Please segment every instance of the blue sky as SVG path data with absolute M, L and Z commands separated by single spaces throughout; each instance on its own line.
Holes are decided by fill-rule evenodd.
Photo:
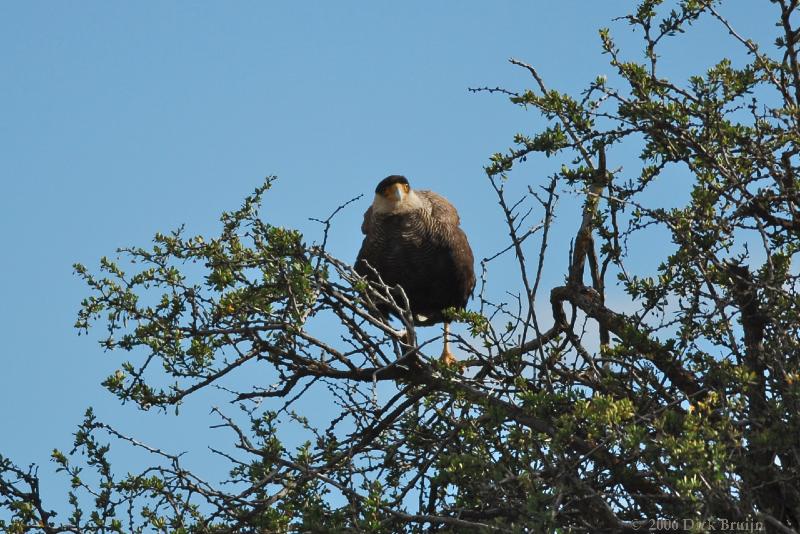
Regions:
M 636 36 L 622 23 L 611 22 L 633 4 L 626 2 L 270 2 L 199 2 L 8 2 L 0 3 L 0 155 L 1 301 L 0 452 L 21 464 L 40 462 L 45 481 L 52 481 L 48 456 L 53 447 L 68 449 L 85 407 L 93 405 L 101 418 L 167 449 L 185 450 L 209 425 L 208 404 L 187 402 L 182 417 L 137 412 L 132 406 L 121 406 L 99 384 L 126 356 L 103 353 L 96 344 L 99 333 L 78 337 L 72 325 L 86 287 L 71 273 L 74 261 L 92 267 L 120 246 L 146 245 L 156 231 L 167 231 L 185 223 L 190 234 L 215 232 L 220 211 L 233 208 L 269 174 L 280 178 L 266 198 L 264 216 L 269 222 L 299 228 L 312 240 L 319 234 L 309 217 L 324 217 L 339 204 L 363 192 L 366 196 L 335 219 L 331 251 L 352 261 L 360 244 L 359 224 L 376 182 L 388 174 L 404 173 L 416 187 L 438 190 L 458 207 L 478 260 L 504 247 L 502 219 L 482 169 L 490 154 L 507 149 L 515 132 L 533 133 L 544 122 L 497 95 L 468 93 L 467 87 L 502 86 L 515 90 L 533 86 L 525 72 L 506 63 L 513 56 L 535 65 L 551 87 L 576 93 L 598 74 L 611 74 L 600 49 L 596 29 L 608 25 L 631 59 L 641 59 Z M 666 47 L 662 73 L 679 77 L 701 71 L 722 56 L 744 57 L 716 23 L 702 23 L 684 40 Z M 764 17 L 767 3 L 736 1 L 721 9 L 744 35 L 769 43 L 775 30 Z M 534 159 L 514 174 L 512 189 L 541 183 L 560 163 Z M 578 214 L 565 197 L 558 239 L 564 244 L 577 226 Z M 544 288 L 559 282 L 566 248 L 553 247 L 556 258 Z M 512 261 L 498 263 L 496 277 L 513 279 Z M 622 152 L 611 166 L 634 164 L 634 155 Z M 663 191 L 681 195 L 667 184 Z

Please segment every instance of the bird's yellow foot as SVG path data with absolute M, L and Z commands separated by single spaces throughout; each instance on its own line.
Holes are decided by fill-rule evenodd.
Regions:
M 453 353 L 448 350 L 444 350 L 440 357 L 440 362 L 448 366 L 451 366 L 457 363 L 458 361 L 453 354 Z

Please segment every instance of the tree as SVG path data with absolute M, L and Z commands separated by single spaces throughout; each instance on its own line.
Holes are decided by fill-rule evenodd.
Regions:
M 773 0 L 779 34 L 774 55 L 737 33 L 708 0 L 683 0 L 666 12 L 659 0 L 644 0 L 626 20 L 642 35 L 646 63 L 626 59 L 606 29 L 599 33 L 616 82 L 599 77 L 575 98 L 547 87 L 535 67 L 511 59 L 531 76 L 534 89 L 519 93 L 500 88 L 475 90 L 505 93 L 513 103 L 538 110 L 547 125 L 533 136 L 517 135 L 510 150 L 493 155 L 486 171 L 508 226 L 507 254 L 514 254 L 519 266 L 518 297 L 494 303 L 480 290 L 470 312 L 454 313 L 471 331 L 457 340 L 467 357 L 460 368 L 441 365 L 405 319 L 409 345 L 401 343 L 398 329 L 373 312 L 376 302 L 389 302 L 402 317 L 408 303 L 394 301 L 387 287 L 368 283 L 326 250 L 329 216 L 321 243 L 307 244 L 299 232 L 262 222 L 258 209 L 272 177 L 235 211 L 223 214 L 219 237 L 187 237 L 183 230 L 156 235 L 152 248 L 122 248 L 127 264 L 104 259 L 97 274 L 78 264 L 75 269 L 90 287 L 76 326 L 86 332 L 99 322 L 109 328 L 103 347 L 132 355 L 103 385 L 113 394 L 144 409 L 172 409 L 209 387 L 225 387 L 241 411 L 214 414 L 235 440 L 231 450 L 217 452 L 231 467 L 229 484 L 213 484 L 184 468 L 181 457 L 134 440 L 88 413 L 69 454 L 54 450 L 53 461 L 70 479 L 71 516 L 57 516 L 41 498 L 37 473 L 0 456 L 0 526 L 9 532 L 398 532 L 402 531 L 571 532 L 630 531 L 646 528 L 701 531 L 716 528 L 797 532 L 800 527 L 800 315 L 797 268 L 791 264 L 800 249 L 800 73 L 795 0 Z M 659 75 L 659 50 L 702 17 L 713 18 L 728 30 L 732 44 L 746 48 L 749 62 L 738 68 L 725 58 L 706 72 L 677 83 Z M 559 198 L 565 192 L 578 192 L 584 199 L 562 285 L 549 288 L 549 313 L 538 312 L 545 263 L 559 263 L 546 252 Z M 542 220 L 530 226 L 517 200 L 506 197 L 513 170 L 537 152 L 564 164 L 560 172 L 527 188 Z M 106 440 L 141 448 L 152 454 L 153 466 L 139 473 L 117 476 L 110 465 Z M 647 193 L 670 173 L 691 182 L 688 201 L 673 208 L 654 207 Z M 291 408 L 309 395 L 330 395 L 341 413 L 319 428 Z M 637 274 L 631 266 L 643 251 L 628 245 L 654 231 L 667 233 L 672 241 L 644 253 L 661 255 L 656 272 Z M 279 425 L 302 426 L 310 440 L 295 449 L 278 440 Z M 233 389 L 255 366 L 274 372 L 275 384 Z M 617 146 L 638 152 L 643 166 L 635 171 L 612 168 Z M 628 295 L 625 312 L 605 302 L 614 282 Z M 338 324 L 339 336 L 319 337 L 319 321 Z M 493 257 L 483 261 L 485 289 Z M 97 475 L 85 477 L 80 455 Z

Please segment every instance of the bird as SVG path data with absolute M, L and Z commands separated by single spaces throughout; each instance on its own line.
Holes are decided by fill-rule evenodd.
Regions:
M 390 175 L 378 183 L 372 204 L 365 212 L 361 228 L 364 238 L 355 263 L 355 272 L 373 282 L 381 281 L 389 287 L 401 286 L 407 297 L 415 326 L 423 326 L 444 323 L 444 345 L 440 360 L 448 366 L 457 361 L 449 348 L 449 322 L 443 311 L 449 308 L 464 309 L 475 288 L 474 256 L 466 235 L 460 226 L 460 219 L 456 209 L 448 200 L 433 191 L 412 189 L 407 178 L 401 175 Z M 386 317 L 390 312 L 390 306 L 378 306 L 378 310 Z

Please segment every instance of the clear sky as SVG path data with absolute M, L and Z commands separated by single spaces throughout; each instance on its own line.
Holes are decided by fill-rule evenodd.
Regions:
M 80 301 L 88 292 L 71 271 L 74 261 L 92 267 L 120 246 L 146 246 L 156 231 L 170 231 L 185 222 L 189 234 L 215 232 L 220 211 L 234 208 L 269 174 L 280 178 L 266 198 L 265 217 L 269 222 L 299 228 L 313 240 L 319 229 L 308 217 L 324 217 L 340 203 L 365 192 L 365 197 L 336 218 L 330 250 L 352 261 L 360 243 L 359 223 L 377 181 L 389 174 L 406 174 L 414 186 L 439 191 L 456 204 L 478 260 L 504 247 L 505 229 L 483 169 L 491 153 L 507 149 L 515 132 L 533 133 L 543 122 L 497 95 L 468 93 L 467 87 L 502 86 L 517 90 L 532 86 L 525 72 L 505 61 L 512 56 L 535 65 L 551 87 L 575 93 L 600 74 L 611 74 L 598 46 L 597 27 L 610 26 L 621 45 L 638 44 L 629 27 L 611 19 L 624 14 L 633 3 L 620 1 L 278 2 L 47 2 L 27 0 L 0 2 L 0 312 L 0 453 L 23 465 L 39 462 L 46 482 L 51 482 L 49 454 L 53 447 L 70 449 L 72 433 L 87 406 L 93 405 L 101 418 L 168 450 L 186 450 L 209 423 L 207 404 L 187 402 L 182 416 L 143 414 L 131 406 L 122 406 L 98 384 L 128 355 L 104 354 L 96 343 L 99 333 L 78 337 L 72 327 Z M 678 76 L 700 72 L 722 56 L 744 57 L 716 24 L 701 23 L 683 42 L 667 46 L 663 73 Z M 775 29 L 764 20 L 767 2 L 733 0 L 722 9 L 745 35 L 770 44 Z M 513 188 L 542 183 L 556 163 L 534 159 L 514 175 Z M 563 232 L 554 237 L 564 243 L 577 226 L 578 211 L 562 212 Z M 557 284 L 564 267 L 562 253 L 548 282 Z M 499 263 L 497 276 L 510 275 L 511 263 Z M 631 154 L 620 153 L 612 166 L 624 165 Z M 625 53 L 634 60 L 642 57 L 637 45 Z

